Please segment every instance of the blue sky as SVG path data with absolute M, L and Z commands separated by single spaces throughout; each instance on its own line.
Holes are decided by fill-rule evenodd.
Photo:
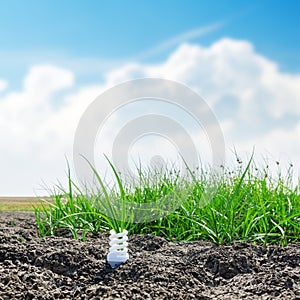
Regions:
M 300 2 L 295 0 L 285 2 L 277 0 L 229 1 L 222 0 L 200 1 L 103 1 L 36 1 L 0 0 L 0 135 L 1 139 L 0 158 L 0 167 L 7 171 L 0 174 L 0 195 L 29 195 L 42 180 L 49 183 L 64 177 L 65 155 L 71 158 L 74 133 L 80 117 L 89 103 L 99 94 L 115 84 L 140 77 L 159 77 L 178 81 L 192 88 L 203 96 L 216 115 L 223 130 L 228 153 L 235 147 L 249 154 L 255 144 L 258 157 L 266 154 L 272 158 L 299 163 L 300 142 Z M 108 140 L 112 132 L 117 132 L 134 114 L 138 115 L 138 108 L 128 108 L 124 115 L 120 114 L 108 122 L 108 129 L 103 138 Z M 110 150 L 111 144 L 107 142 L 100 151 Z M 162 149 L 158 141 L 154 149 Z M 133 152 L 138 153 L 139 145 Z M 180 113 L 173 112 L 177 118 Z
M 200 27 L 218 23 L 220 27 L 209 34 L 191 39 L 192 41 L 207 45 L 220 38 L 226 36 L 238 39 L 246 39 L 251 41 L 259 52 L 278 62 L 283 70 L 297 72 L 300 68 L 300 61 L 299 54 L 300 50 L 299 17 L 300 5 L 299 1 L 292 0 L 284 3 L 278 0 L 272 1 L 261 0 L 251 1 L 173 1 L 166 0 L 162 1 L 86 1 L 33 1 L 1 0 L 0 18 L 1 56 L 1 63 L 0 76 L 8 75 L 11 79 L 15 76 L 14 71 L 23 71 L 31 62 L 59 61 L 81 58 L 97 59 L 105 65 L 109 62 L 113 63 L 117 60 L 138 59 L 141 54 L 173 37 Z M 158 61 L 166 57 L 177 45 L 170 46 L 143 59 L 147 61 Z

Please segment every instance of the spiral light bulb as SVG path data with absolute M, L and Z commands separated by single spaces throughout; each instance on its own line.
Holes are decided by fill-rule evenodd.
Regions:
M 110 238 L 109 246 L 110 244 L 109 252 L 107 256 L 107 261 L 113 269 L 114 268 L 118 266 L 124 262 L 129 259 L 128 248 L 127 249 L 128 244 L 127 239 L 128 241 L 128 231 L 124 229 L 121 233 L 117 233 L 113 230 L 110 231 L 110 235 L 109 240 Z

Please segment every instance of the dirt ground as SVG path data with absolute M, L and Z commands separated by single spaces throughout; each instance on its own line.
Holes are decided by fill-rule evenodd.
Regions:
M 136 235 L 129 237 L 130 259 L 118 268 L 112 270 L 105 261 L 108 250 L 108 234 L 100 234 L 96 236 L 88 236 L 86 242 L 75 240 L 68 236 L 62 237 L 48 237 L 41 240 L 36 229 L 34 215 L 30 213 L 0 213 L 0 299 L 111 299 L 296 299 L 300 299 L 300 243 L 291 244 L 284 248 L 273 246 L 265 248 L 242 243 L 231 246 L 218 247 L 208 242 L 171 243 L 162 238 L 145 235 Z

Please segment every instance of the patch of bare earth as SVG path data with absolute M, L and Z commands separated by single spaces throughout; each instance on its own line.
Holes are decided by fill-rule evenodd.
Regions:
M 0 299 L 162 299 L 300 299 L 300 243 L 291 244 L 284 248 L 273 245 L 266 248 L 242 243 L 231 246 L 218 246 L 204 241 L 171 243 L 162 238 L 145 235 L 135 235 L 130 237 L 130 260 L 113 271 L 107 264 L 105 260 L 108 249 L 108 234 L 100 234 L 96 236 L 89 235 L 86 242 L 74 240 L 69 236 L 59 237 L 47 237 L 41 240 L 37 231 L 34 215 L 30 213 L 0 213 Z

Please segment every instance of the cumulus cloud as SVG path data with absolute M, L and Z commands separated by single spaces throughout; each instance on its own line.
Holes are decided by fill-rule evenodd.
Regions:
M 282 73 L 276 63 L 257 53 L 251 43 L 247 41 L 241 41 L 225 38 L 215 43 L 208 48 L 197 45 L 183 44 L 169 57 L 167 61 L 156 65 L 147 65 L 131 64 L 110 72 L 106 78 L 114 83 L 136 77 L 157 77 L 171 79 L 184 83 L 199 92 L 214 109 L 221 120 L 229 120 L 234 119 L 238 125 L 235 130 L 237 136 L 247 138 L 263 134 L 273 128 L 280 128 L 290 121 L 284 118 L 299 118 L 300 114 L 299 98 L 300 84 L 300 75 Z
M 64 123 L 60 123 L 60 128 L 52 129 L 55 124 L 48 124 L 55 113 L 55 109 L 52 102 L 56 92 L 69 88 L 73 85 L 73 74 L 69 71 L 50 65 L 34 66 L 30 69 L 23 82 L 23 87 L 21 91 L 7 91 L 5 95 L 0 98 L 0 134 L 1 138 L 0 163 L 2 170 L 6 170 L 0 175 L 1 183 L 1 189 L 0 194 L 27 194 L 33 192 L 32 186 L 39 183 L 40 179 L 48 176 L 47 171 L 51 173 L 58 157 L 63 155 L 66 144 L 58 139 L 59 133 L 63 131 Z M 63 102 L 64 98 L 59 100 Z
M 7 82 L 5 80 L 1 80 L 0 78 L 0 92 L 4 91 L 5 90 L 7 86 Z
M 71 158 L 73 138 L 79 119 L 86 108 L 100 93 L 118 83 L 132 79 L 146 77 L 158 77 L 178 81 L 197 91 L 207 102 L 215 113 L 223 129 L 227 149 L 237 148 L 250 153 L 254 145 L 259 153 L 271 153 L 275 160 L 284 157 L 296 164 L 300 162 L 298 155 L 300 148 L 300 74 L 290 74 L 281 72 L 280 68 L 276 63 L 258 53 L 250 42 L 224 38 L 207 47 L 185 43 L 181 45 L 163 62 L 154 64 L 128 63 L 103 74 L 104 81 L 97 84 L 75 84 L 75 74 L 71 71 L 50 64 L 33 66 L 25 76 L 21 90 L 9 90 L 6 80 L 0 79 L 0 134 L 1 138 L 0 163 L 2 170 L 0 177 L 0 194 L 32 194 L 32 189 L 36 188 L 41 179 L 51 182 L 64 177 L 65 154 Z M 107 151 L 111 142 L 126 119 L 131 119 L 130 112 L 125 110 L 125 117 L 118 116 L 112 117 L 109 128 L 98 145 Z M 203 134 L 191 130 L 195 140 Z M 178 119 L 178 113 L 174 110 L 173 117 Z M 141 108 L 139 112 L 146 112 L 145 108 Z M 172 115 L 171 108 L 167 113 Z
M 44 136 L 47 136 L 48 126 L 46 126 L 48 119 L 55 113 L 53 102 L 56 92 L 61 91 L 66 88 L 70 88 L 73 84 L 73 74 L 69 71 L 56 67 L 47 65 L 32 67 L 23 82 L 23 89 L 20 91 L 8 91 L 0 100 L 1 125 L 0 129 L 2 137 L 9 140 L 13 144 L 23 141 L 20 146 L 9 151 L 20 151 L 19 147 L 27 146 L 30 140 L 43 143 L 45 141 Z M 63 102 L 65 100 L 59 99 Z

